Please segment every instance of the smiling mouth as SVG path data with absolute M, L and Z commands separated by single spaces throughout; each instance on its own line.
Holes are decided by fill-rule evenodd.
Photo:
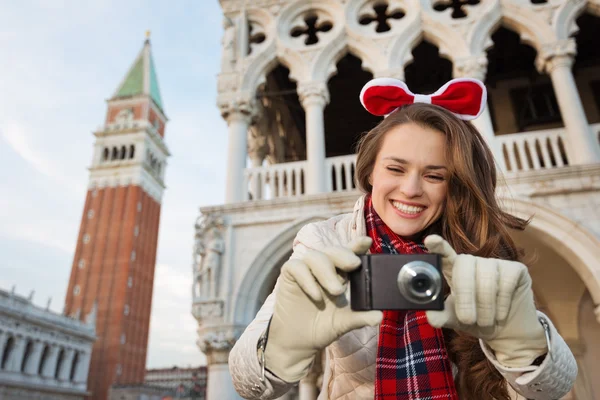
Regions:
M 397 201 L 393 201 L 391 202 L 393 206 L 393 207 L 402 212 L 407 214 L 411 214 L 415 215 L 421 213 L 427 207 L 419 206 L 407 205 L 403 203 Z

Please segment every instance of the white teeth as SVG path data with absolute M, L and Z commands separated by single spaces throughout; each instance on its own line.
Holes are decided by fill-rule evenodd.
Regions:
M 399 210 L 405 213 L 412 214 L 417 214 L 424 210 L 425 207 L 410 206 L 399 202 L 392 202 L 393 206 Z

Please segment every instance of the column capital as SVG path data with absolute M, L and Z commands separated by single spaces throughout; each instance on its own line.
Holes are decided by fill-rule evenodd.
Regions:
M 229 123 L 235 120 L 238 121 L 243 121 L 248 124 L 250 124 L 252 119 L 256 117 L 257 112 L 257 108 L 254 100 L 245 96 L 238 96 L 238 97 L 226 99 L 220 99 L 217 103 L 223 118 Z
M 483 82 L 486 76 L 487 70 L 488 61 L 486 55 L 477 56 L 455 60 L 453 63 L 453 74 L 454 78 L 472 78 L 477 79 Z
M 305 82 L 299 83 L 297 87 L 297 91 L 300 101 L 305 109 L 309 104 L 317 103 L 324 106 L 330 101 L 329 91 L 325 82 L 318 82 L 315 81 L 311 82 Z
M 539 51 L 535 62 L 537 70 L 543 73 L 551 74 L 554 69 L 561 67 L 566 67 L 571 68 L 572 64 L 573 64 L 575 55 L 577 54 L 576 43 L 574 39 L 570 38 L 557 41 L 556 42 L 543 45 Z
M 226 364 L 228 361 L 229 352 L 233 347 L 238 338 L 240 337 L 243 330 L 235 327 L 215 327 L 203 332 L 199 331 L 199 337 L 197 344 L 200 349 L 206 356 L 208 365 L 219 364 Z

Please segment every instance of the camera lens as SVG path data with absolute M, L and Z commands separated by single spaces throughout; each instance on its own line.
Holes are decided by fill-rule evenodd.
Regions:
M 423 304 L 433 301 L 439 296 L 442 288 L 442 279 L 438 270 L 432 264 L 418 260 L 409 262 L 403 266 L 398 274 L 397 283 L 399 290 L 406 299 L 414 303 Z
M 432 284 L 430 277 L 427 275 L 422 273 L 418 273 L 411 281 L 412 288 L 415 292 L 422 293 L 423 293 L 430 289 Z

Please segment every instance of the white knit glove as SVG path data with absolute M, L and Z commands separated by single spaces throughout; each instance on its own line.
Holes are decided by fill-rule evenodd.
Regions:
M 370 247 L 372 240 L 368 237 L 360 237 L 348 245 L 349 248 L 331 247 L 322 251 L 310 250 L 299 259 L 291 259 L 283 265 L 275 292 L 275 304 L 264 355 L 265 359 L 265 367 L 282 380 L 289 382 L 297 382 L 307 374 L 316 353 L 349 331 L 369 325 L 374 326 L 381 322 L 383 312 L 377 311 L 358 312 L 352 311 L 345 295 L 346 287 L 346 280 L 336 268 L 347 273 L 360 266 L 360 259 L 355 255 L 365 253 Z
M 424 243 L 430 253 L 441 254 L 443 262 L 443 272 L 452 291 L 445 302 L 445 309 L 441 311 L 427 311 L 427 317 L 430 324 L 435 327 L 444 327 L 465 332 L 483 340 L 495 353 L 498 362 L 507 367 L 521 367 L 530 366 L 536 358 L 548 352 L 544 329 L 538 319 L 532 291 L 532 281 L 526 266 L 518 262 L 479 257 L 463 254 L 457 255 L 453 248 L 444 239 L 437 235 L 429 235 Z

